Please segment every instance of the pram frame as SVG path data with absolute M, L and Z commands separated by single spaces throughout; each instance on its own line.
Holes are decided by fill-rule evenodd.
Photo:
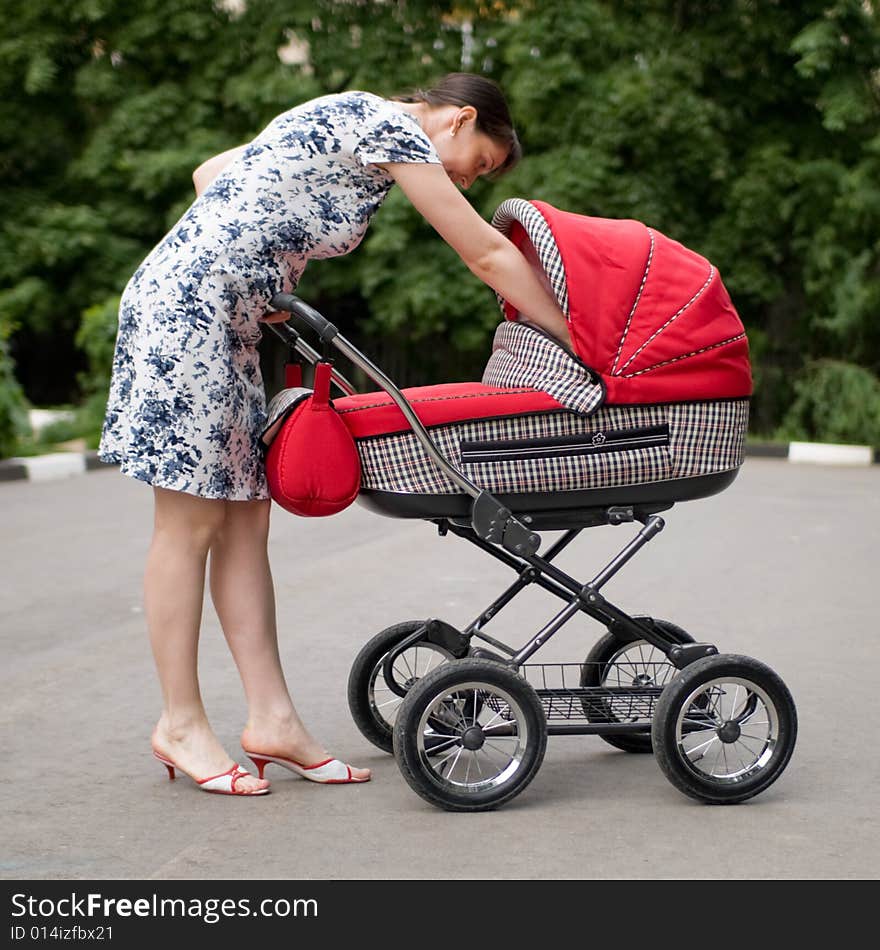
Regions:
M 630 506 L 611 506 L 578 513 L 579 527 L 568 529 L 542 557 L 537 554 L 541 537 L 516 519 L 501 502 L 472 482 L 440 452 L 404 395 L 388 376 L 359 351 L 320 313 L 292 293 L 273 296 L 270 306 L 300 319 L 315 332 L 325 348 L 323 356 L 309 346 L 289 324 L 268 324 L 286 344 L 313 364 L 321 360 L 327 361 L 330 343 L 386 392 L 402 412 L 428 455 L 473 501 L 470 525 L 450 519 L 429 519 L 438 525 L 441 536 L 449 531 L 479 547 L 518 573 L 518 579 L 460 633 L 467 643 L 475 636 L 510 655 L 506 663 L 517 670 L 578 612 L 584 612 L 617 633 L 622 642 L 645 640 L 664 654 L 678 668 L 718 652 L 716 645 L 706 643 L 678 644 L 661 635 L 652 625 L 632 617 L 602 596 L 599 591 L 646 544 L 665 528 L 665 521 L 653 511 Z M 550 563 L 587 525 L 619 524 L 639 520 L 644 528 L 590 582 L 582 584 Z M 530 583 L 536 583 L 568 604 L 517 651 L 482 633 L 482 627 Z M 392 673 L 393 661 L 424 633 L 420 629 L 407 638 L 385 660 L 386 679 L 394 692 L 399 690 Z M 332 382 L 347 396 L 356 391 L 353 385 L 334 369 L 331 375 Z M 593 728 L 604 724 L 586 724 L 578 728 L 586 733 L 603 730 Z M 634 730 L 632 726 L 622 724 L 616 731 Z
M 542 555 L 515 556 L 479 538 L 472 526 L 442 519 L 436 521 L 441 536 L 450 532 L 485 551 L 518 574 L 518 578 L 460 632 L 444 622 L 429 620 L 389 652 L 384 661 L 383 674 L 389 688 L 403 698 L 407 692 L 395 681 L 394 661 L 423 638 L 431 624 L 440 626 L 435 634 L 456 654 L 489 657 L 518 670 L 566 624 L 580 611 L 604 625 L 621 643 L 645 641 L 660 651 L 678 670 L 703 657 L 718 654 L 717 646 L 707 643 L 680 643 L 670 638 L 648 618 L 633 617 L 606 599 L 600 591 L 638 552 L 664 528 L 666 522 L 655 514 L 611 509 L 603 522 L 598 511 L 595 524 L 640 521 L 645 527 L 590 581 L 583 585 L 550 562 L 582 532 L 583 527 L 569 529 Z M 523 590 L 533 583 L 566 602 L 566 606 L 547 622 L 531 639 L 517 650 L 485 633 L 484 626 Z M 547 723 L 548 734 L 601 734 L 647 732 L 651 723 L 609 723 L 585 722 Z M 471 638 L 477 638 L 508 655 L 503 657 L 478 649 L 470 650 Z M 537 689 L 539 697 L 545 691 Z
M 652 751 L 669 781 L 685 794 L 702 802 L 728 804 L 748 800 L 777 779 L 792 754 L 797 731 L 797 714 L 787 687 L 772 669 L 748 657 L 720 653 L 713 643 L 695 643 L 687 633 L 666 621 L 631 616 L 601 595 L 601 590 L 666 524 L 658 514 L 678 501 L 715 493 L 735 478 L 735 470 L 706 476 L 691 494 L 623 497 L 624 504 L 598 504 L 549 511 L 543 504 L 533 517 L 517 507 L 522 521 L 500 500 L 473 483 L 442 454 L 400 389 L 319 313 L 291 294 L 274 296 L 272 309 L 288 311 L 316 332 L 325 350 L 320 356 L 289 325 L 268 325 L 294 350 L 311 362 L 328 361 L 331 344 L 392 398 L 427 455 L 472 502 L 469 517 L 415 515 L 436 524 L 441 535 L 451 532 L 477 546 L 517 573 L 517 578 L 461 632 L 441 620 L 407 623 L 380 633 L 359 653 L 349 681 L 349 703 L 358 664 L 375 678 L 380 669 L 389 690 L 404 698 L 393 727 L 393 751 L 405 780 L 427 802 L 450 810 L 476 811 L 494 808 L 521 793 L 542 764 L 547 735 L 597 734 L 625 751 Z M 548 666 L 581 666 L 580 688 L 536 689 L 526 680 L 527 660 L 580 611 L 604 625 L 607 631 L 583 664 L 542 664 L 530 667 L 545 672 Z M 585 585 L 551 563 L 586 527 L 641 522 L 641 530 Z M 484 626 L 532 582 L 565 602 L 565 606 L 518 650 L 484 633 Z M 493 715 L 492 737 L 526 742 L 506 769 L 489 782 L 468 783 L 470 764 L 463 784 L 443 776 L 451 755 L 456 754 L 449 773 L 454 772 L 463 751 L 476 757 L 487 738 L 476 718 L 481 709 L 495 710 L 498 699 L 508 706 Z M 694 733 L 726 749 L 753 720 L 756 710 L 769 716 L 764 750 L 741 773 L 728 774 L 728 760 L 719 774 L 700 766 L 705 752 L 692 759 L 685 740 Z M 643 643 L 657 649 L 676 674 L 659 686 L 652 676 L 633 686 L 606 686 L 606 675 L 629 644 L 640 648 Z M 400 688 L 392 666 L 409 646 L 437 642 L 452 661 Z M 554 701 L 562 695 L 569 708 L 581 705 L 580 721 L 550 722 Z M 542 557 L 539 530 L 564 530 Z M 347 396 L 356 389 L 333 369 L 331 380 Z M 618 719 L 613 703 L 635 697 L 636 702 Z M 505 656 L 469 646 L 474 637 L 502 651 Z M 379 662 L 371 667 L 362 664 L 376 644 L 380 640 Z M 726 716 L 715 708 L 732 690 L 736 692 Z M 611 641 L 615 658 L 592 661 Z M 400 627 L 410 628 L 392 645 L 386 638 Z M 607 715 L 591 716 L 603 700 L 609 703 Z M 588 685 L 588 666 L 599 679 L 599 686 Z M 742 688 L 747 704 L 736 706 Z M 447 716 L 458 715 L 461 727 Z M 462 697 L 473 694 L 470 707 Z

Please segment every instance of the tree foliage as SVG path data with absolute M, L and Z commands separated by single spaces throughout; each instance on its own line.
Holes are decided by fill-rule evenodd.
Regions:
M 459 0 L 453 3 L 409 0 L 217 0 L 5 0 L 7 32 L 0 41 L 0 215 L 0 339 L 7 338 L 27 397 L 46 404 L 101 393 L 106 386 L 118 296 L 137 264 L 193 199 L 191 171 L 209 155 L 250 139 L 278 112 L 320 93 L 360 87 L 389 95 L 459 69 L 486 73 L 507 90 L 527 159 L 502 181 L 476 184 L 468 196 L 485 217 L 510 195 L 538 198 L 585 215 L 638 218 L 703 253 L 717 264 L 749 331 L 757 384 L 752 428 L 772 434 L 814 381 L 830 379 L 828 366 L 853 366 L 832 377 L 867 400 L 878 398 L 868 381 L 880 374 L 880 28 L 874 0 L 804 0 L 798 4 L 675 0 Z M 472 276 L 399 194 L 392 194 L 356 254 L 310 267 L 299 289 L 376 354 L 409 354 L 402 373 L 407 382 L 469 377 L 480 370 L 498 314 L 493 295 Z M 797 417 L 807 437 L 833 436 L 821 413 L 803 411 Z M 0 349 L 0 387 L 16 398 L 7 358 Z M 874 438 L 869 426 L 850 435 Z

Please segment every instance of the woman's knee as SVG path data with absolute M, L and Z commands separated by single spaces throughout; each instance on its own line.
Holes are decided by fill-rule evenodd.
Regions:
M 181 544 L 207 550 L 222 531 L 226 520 L 226 502 L 219 500 L 207 499 L 181 492 L 164 489 L 154 489 L 155 503 L 154 532 L 155 536 L 174 540 Z
M 259 541 L 268 537 L 271 506 L 271 500 L 257 500 L 253 501 L 232 501 L 226 502 L 226 512 L 220 536 L 233 536 L 240 539 L 245 538 Z

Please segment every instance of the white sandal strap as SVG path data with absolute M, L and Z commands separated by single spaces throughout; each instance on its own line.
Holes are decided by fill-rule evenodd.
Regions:
M 301 767 L 299 770 L 303 776 L 312 780 L 321 782 L 336 781 L 347 781 L 351 779 L 351 772 L 349 766 L 335 758 L 323 764 L 309 768 Z
M 227 772 L 211 778 L 203 780 L 198 783 L 203 789 L 210 791 L 221 791 L 231 793 L 235 791 L 235 782 L 243 777 L 251 775 L 251 773 L 236 764 Z

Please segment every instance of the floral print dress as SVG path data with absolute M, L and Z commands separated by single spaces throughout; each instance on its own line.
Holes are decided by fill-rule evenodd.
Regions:
M 266 409 L 257 346 L 261 337 L 260 319 L 274 294 L 293 291 L 308 261 L 346 254 L 358 245 L 394 181 L 376 162 L 440 163 L 439 155 L 415 118 L 394 103 L 366 92 L 350 92 L 311 100 L 276 117 L 209 186 L 138 268 L 126 287 L 121 300 L 111 386 L 99 453 L 103 461 L 119 464 L 122 472 L 153 485 L 213 499 L 248 500 L 269 498 L 259 445 Z

